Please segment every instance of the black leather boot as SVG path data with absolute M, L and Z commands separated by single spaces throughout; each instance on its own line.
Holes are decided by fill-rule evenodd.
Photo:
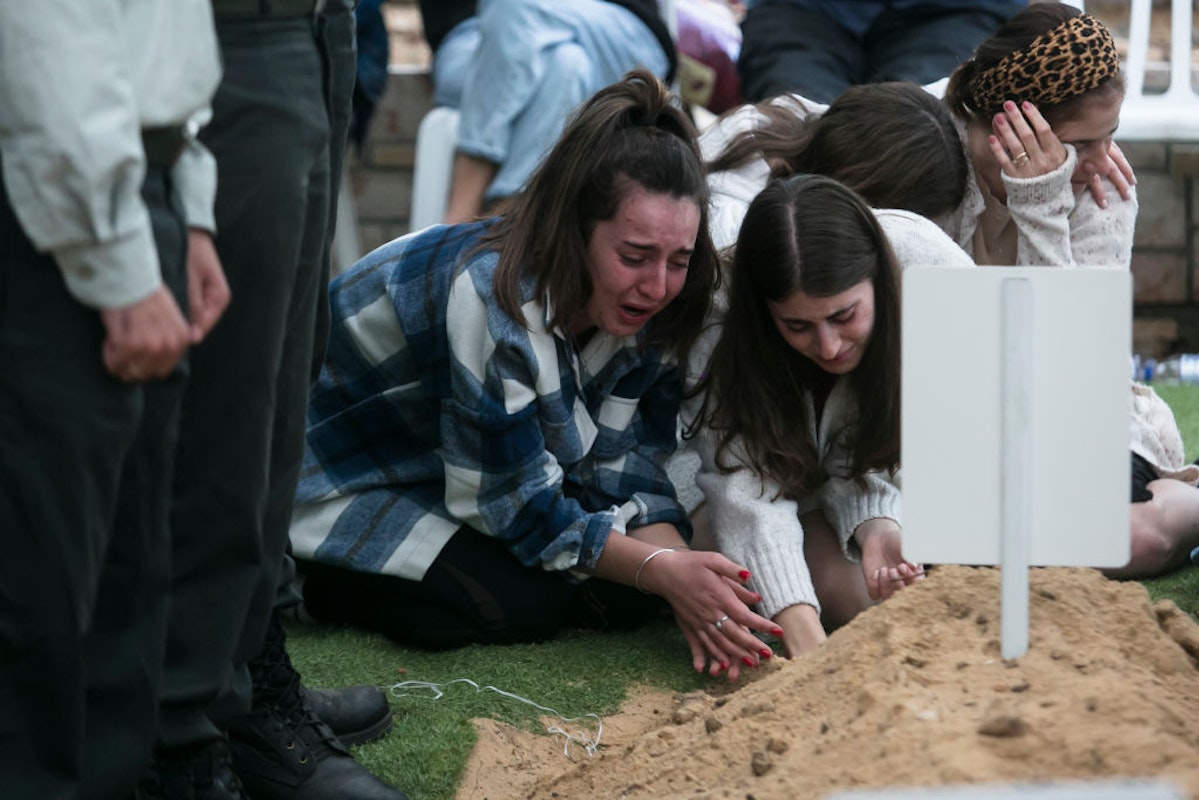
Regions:
M 138 800 L 248 800 L 232 767 L 229 748 L 223 740 L 202 747 L 185 751 L 161 750 L 155 755 L 154 763 L 137 788 L 134 797 Z
M 291 664 L 285 649 L 285 633 L 277 615 L 272 617 L 264 652 L 249 664 L 253 686 L 252 713 L 230 723 L 229 734 L 235 770 L 252 800 L 407 800 L 406 794 L 388 786 L 355 761 L 330 728 L 316 716 L 304 698 L 298 673 Z
M 385 735 L 392 728 L 392 712 L 385 695 L 379 687 L 368 685 L 358 685 L 337 689 L 318 689 L 303 687 L 302 693 L 305 700 L 319 719 L 330 727 L 342 743 L 348 745 L 358 745 L 373 741 Z

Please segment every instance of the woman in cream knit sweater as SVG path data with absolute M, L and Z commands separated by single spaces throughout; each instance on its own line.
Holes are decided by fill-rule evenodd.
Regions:
M 751 202 L 774 176 L 816 171 L 839 180 L 866 199 L 898 265 L 974 266 L 965 252 L 924 215 L 947 217 L 962 201 L 967 168 L 964 151 L 945 108 L 915 84 L 887 83 L 855 86 L 827 107 L 791 94 L 757 106 L 746 106 L 726 116 L 700 138 L 701 147 L 710 167 L 709 230 L 718 249 L 734 245 Z M 825 512 L 802 520 L 796 498 L 765 492 L 754 468 L 730 471 L 717 468 L 708 430 L 696 425 L 672 460 L 670 472 L 682 501 L 691 511 L 704 502 L 696 518 L 698 544 L 709 531 L 714 546 L 729 557 L 745 559 L 754 589 L 762 596 L 759 612 L 779 623 L 788 655 L 806 652 L 825 639 L 825 627 L 833 629 L 873 602 L 866 578 L 884 567 L 898 569 L 902 559 L 897 550 L 901 515 L 897 473 L 859 483 L 838 482 L 824 494 Z M 683 422 L 694 422 L 707 394 L 694 389 L 708 370 L 708 360 L 723 327 L 729 297 L 723 288 L 714 297 L 707 324 L 689 359 L 687 381 L 692 395 L 684 401 Z M 835 464 L 843 460 L 836 442 L 856 413 L 854 396 L 847 383 L 833 391 L 826 413 L 807 430 L 792 426 L 787 432 L 811 439 Z M 886 529 L 888 558 L 856 564 L 863 557 L 853 532 L 867 520 Z M 905 580 L 875 582 L 876 597 L 887 596 Z M 841 226 L 844 222 L 824 216 L 812 224 Z M 823 192 L 842 199 L 848 192 L 834 192 Z M 820 503 L 810 494 L 806 504 Z
M 1112 155 L 1121 158 L 1111 139 L 1118 125 L 1124 90 L 1114 41 L 1103 23 L 1063 3 L 1036 3 L 1016 14 L 950 76 L 945 98 L 969 152 L 971 174 L 962 206 L 946 223 L 947 232 L 979 263 L 1129 270 L 1137 205 L 1134 189 L 1121 183 L 1121 170 L 1113 168 Z M 1185 463 L 1182 440 L 1170 409 L 1150 387 L 1133 383 L 1131 400 L 1132 502 L 1130 506 L 1131 560 L 1125 567 L 1107 571 L 1114 577 L 1141 578 L 1179 567 L 1199 541 L 1199 466 Z
M 779 624 L 788 656 L 808 652 L 824 640 L 825 632 L 898 587 L 920 579 L 923 570 L 903 559 L 900 546 L 899 439 L 899 267 L 878 221 L 860 197 L 836 181 L 821 176 L 801 175 L 773 181 L 748 206 L 729 272 L 728 305 L 723 321 L 699 340 L 694 357 L 705 360 L 706 371 L 697 383 L 696 440 L 705 466 L 697 479 L 709 502 L 712 528 L 722 552 L 741 554 L 762 599 L 759 611 Z

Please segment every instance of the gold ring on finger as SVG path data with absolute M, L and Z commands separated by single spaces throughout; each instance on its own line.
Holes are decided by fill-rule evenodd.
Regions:
M 1017 167 L 1021 167 L 1029 161 L 1030 157 L 1026 151 L 1022 151 L 1012 158 L 1013 165 Z

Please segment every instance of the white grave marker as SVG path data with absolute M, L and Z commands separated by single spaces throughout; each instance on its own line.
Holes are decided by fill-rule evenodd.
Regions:
M 904 506 L 903 553 L 911 562 L 1002 565 L 1001 629 L 1003 658 L 1017 657 L 1028 650 L 1028 566 L 1122 567 L 1129 559 L 1130 404 L 1131 276 L 1127 271 L 997 267 L 967 269 L 907 268 L 903 277 L 902 485 Z

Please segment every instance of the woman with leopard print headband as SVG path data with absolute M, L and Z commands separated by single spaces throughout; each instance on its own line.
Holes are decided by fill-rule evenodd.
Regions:
M 1125 88 L 1112 35 L 1099 20 L 1063 3 L 1034 3 L 1011 18 L 951 75 L 945 97 L 966 146 L 975 177 L 969 181 L 966 199 L 947 230 L 980 264 L 1023 264 L 1128 266 L 1137 204 L 1130 183 L 1135 179 L 1111 137 L 1117 125 Z
M 1037 3 L 1015 15 L 951 76 L 945 98 L 967 146 L 972 173 L 964 202 L 947 230 L 979 263 L 1129 269 L 1137 204 L 1133 187 L 1120 185 L 1121 171 L 1112 164 L 1112 156 L 1128 169 L 1112 140 L 1125 91 L 1112 36 L 1098 20 L 1062 3 Z M 1185 463 L 1182 439 L 1170 409 L 1150 387 L 1132 385 L 1131 444 L 1130 562 L 1124 568 L 1105 570 L 1112 577 L 1140 579 L 1180 567 L 1199 543 L 1199 466 Z M 1110 205 L 1101 201 L 1104 194 L 1112 196 Z

